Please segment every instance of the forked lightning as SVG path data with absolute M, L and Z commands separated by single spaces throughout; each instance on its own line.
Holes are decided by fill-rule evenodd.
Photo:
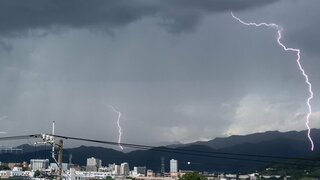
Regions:
M 313 152 L 314 148 L 314 144 L 310 134 L 311 132 L 310 125 L 309 127 L 310 117 L 312 113 L 312 108 L 310 102 L 313 98 L 312 84 L 310 82 L 308 76 L 305 72 L 305 71 L 300 62 L 300 49 L 293 48 L 289 48 L 284 45 L 281 41 L 282 35 L 282 29 L 279 25 L 272 23 L 264 23 L 266 22 L 261 23 L 245 22 L 239 18 L 237 17 L 231 12 L 231 16 L 236 20 L 242 24 L 245 25 L 250 26 L 254 26 L 258 27 L 263 26 L 276 28 L 278 36 L 277 37 L 277 43 L 286 51 L 291 51 L 296 53 L 297 57 L 296 61 L 300 70 L 302 75 L 304 76 L 306 84 L 308 85 L 309 95 L 306 101 L 307 107 L 308 107 L 308 111 L 305 124 L 308 130 L 307 136 L 311 144 L 311 149 Z

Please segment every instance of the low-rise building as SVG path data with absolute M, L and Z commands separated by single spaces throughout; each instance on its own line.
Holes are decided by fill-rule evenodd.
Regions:
M 32 171 L 34 171 L 38 170 L 42 171 L 48 168 L 49 166 L 49 159 L 31 159 L 30 162 L 30 166 Z
M 145 176 L 146 174 L 146 166 L 141 166 L 139 167 L 134 167 L 132 173 L 130 174 L 134 177 L 141 176 Z
M 30 176 L 30 171 L 22 171 L 22 167 L 15 167 L 11 170 L 4 170 L 0 171 L 0 178 L 3 179 L 11 178 L 12 179 L 24 177 L 29 177 L 27 178 L 34 176 L 33 175 L 32 173 L 32 176 Z
M 20 167 L 23 165 L 20 163 L 15 162 L 11 162 L 7 164 L 10 169 L 14 169 L 12 168 L 19 166 Z
M 58 165 L 55 163 L 50 163 L 50 169 L 54 170 L 54 171 L 58 169 Z M 63 171 L 67 171 L 69 168 L 69 164 L 67 163 L 62 163 L 62 169 Z
M 115 177 L 113 176 L 112 176 L 112 172 L 105 172 L 85 171 L 74 171 L 76 170 L 72 168 L 71 167 L 70 172 L 68 176 L 68 179 L 73 180 L 81 180 L 98 179 L 106 179 L 108 177 Z
M 10 172 L 12 171 L 8 170 L 1 170 L 0 173 L 0 177 L 1 179 L 5 179 L 10 177 Z
M 153 171 L 149 169 L 148 171 L 147 169 L 147 177 L 156 177 L 155 172 L 153 172 Z

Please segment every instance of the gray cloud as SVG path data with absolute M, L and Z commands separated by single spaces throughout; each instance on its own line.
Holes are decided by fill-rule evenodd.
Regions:
M 21 33 L 31 33 L 38 29 L 58 29 L 62 27 L 81 28 L 103 26 L 107 28 L 113 28 L 127 25 L 144 17 L 155 16 L 160 16 L 165 20 L 162 23 L 176 32 L 192 29 L 197 25 L 202 15 L 206 13 L 215 12 L 220 12 L 232 10 L 239 11 L 262 6 L 276 2 L 277 0 L 213 0 L 197 1 L 189 0 L 185 1 L 179 0 L 153 0 L 149 1 L 143 0 L 135 0 L 131 1 L 119 0 L 93 0 L 89 1 L 85 0 L 30 0 L 26 1 L 14 0 L 4 0 L 0 2 L 0 31 L 2 35 L 17 35 Z
M 0 40 L 0 49 L 2 49 L 6 51 L 11 51 L 13 49 L 12 45 L 9 44 L 2 40 Z
M 281 1 L 280 3 L 274 4 L 273 9 L 275 10 L 271 14 L 263 10 L 258 12 L 261 14 L 267 14 L 267 16 L 261 16 L 260 21 L 264 20 L 267 18 L 269 22 L 275 22 L 281 25 L 284 29 L 284 40 L 287 44 L 296 48 L 301 48 L 304 56 L 307 55 L 318 56 L 320 51 L 320 38 L 319 34 L 320 28 L 320 19 L 318 18 L 320 15 L 318 8 L 320 6 L 320 2 L 316 0 L 298 1 Z M 252 19 L 252 17 L 249 18 Z
M 275 29 L 246 27 L 235 21 L 226 11 L 233 10 L 240 17 L 249 21 L 259 22 L 264 21 L 280 23 L 284 28 L 284 39 L 289 47 L 303 47 L 303 65 L 313 83 L 315 98 L 312 102 L 315 112 L 312 117 L 312 127 L 319 127 L 319 103 L 318 96 L 320 73 L 317 68 L 320 62 L 304 50 L 307 46 L 294 45 L 295 36 L 289 36 L 309 26 L 317 29 L 317 25 L 311 26 L 313 20 L 307 21 L 311 17 L 296 12 L 304 12 L 306 5 L 316 8 L 313 1 L 304 1 L 288 6 L 293 1 L 258 1 L 244 0 L 180 1 L 176 0 L 102 1 L 34 1 L 12 1 L 6 4 L 0 0 L 0 6 L 10 21 L 4 21 L 0 26 L 2 35 L 19 35 L 19 38 L 3 38 L 3 42 L 14 47 L 11 51 L 0 52 L 0 114 L 11 118 L 1 121 L 2 132 L 25 134 L 50 132 L 51 120 L 56 120 L 57 134 L 104 139 L 117 141 L 116 114 L 101 101 L 116 106 L 126 118 L 121 120 L 123 135 L 123 142 L 152 143 L 168 141 L 179 141 L 186 142 L 209 139 L 219 136 L 238 133 L 244 134 L 255 131 L 304 129 L 306 108 L 307 88 L 295 62 L 295 54 L 283 51 L 276 43 L 276 34 Z M 114 37 L 101 33 L 111 28 Z M 174 34 L 185 31 L 193 31 L 193 33 Z M 311 38 L 301 40 L 308 44 Z M 38 36 L 28 36 L 27 32 Z M 314 35 L 316 30 L 310 30 Z
M 298 46 L 304 48 L 301 50 L 306 50 L 316 55 L 317 57 L 320 53 L 320 37 L 319 39 L 320 22 L 318 18 L 316 17 L 311 20 L 305 20 L 313 24 L 308 24 L 304 26 L 304 27 L 297 30 L 289 35 L 292 42 Z M 320 13 L 316 15 L 320 17 Z
M 173 1 L 166 1 L 165 8 L 162 9 L 161 13 L 163 20 L 160 24 L 162 25 L 171 32 L 176 33 L 183 31 L 191 31 L 195 29 L 197 24 L 199 24 L 201 17 L 205 14 L 209 13 L 235 11 L 241 11 L 253 8 L 264 6 L 268 4 L 271 4 L 279 0 L 271 0 L 267 1 L 263 0 L 219 0 L 206 0 L 202 1 L 186 0 L 175 0 Z
M 6 115 L 0 117 L 0 121 L 5 120 L 9 117 L 8 116 L 4 116 Z

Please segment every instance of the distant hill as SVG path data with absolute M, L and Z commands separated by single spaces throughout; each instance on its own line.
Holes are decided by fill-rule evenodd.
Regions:
M 24 144 L 16 147 L 19 148 L 23 149 L 24 154 L 25 153 L 28 153 L 37 151 L 50 149 L 51 147 L 48 146 L 50 145 L 36 145 Z
M 179 154 L 159 152 L 154 152 L 151 150 L 147 151 L 135 151 L 129 154 L 132 157 L 139 157 L 141 161 L 156 170 L 160 169 L 160 158 L 165 157 L 167 161 L 166 167 L 170 167 L 168 161 L 172 158 L 179 160 L 179 168 L 187 170 L 210 171 L 236 172 L 254 170 L 274 163 L 265 163 L 249 161 L 228 159 L 227 158 L 253 159 L 258 160 L 280 162 L 287 161 L 282 159 L 261 158 L 244 156 L 235 156 L 216 154 L 210 154 L 208 157 L 204 156 L 192 156 L 187 154 Z M 207 146 L 201 145 L 191 145 L 174 149 L 201 151 L 212 152 L 245 154 L 256 155 L 281 156 L 297 158 L 297 157 L 301 158 L 315 156 L 319 155 L 320 151 L 318 148 L 313 152 L 310 151 L 308 142 L 304 141 L 299 141 L 283 138 L 282 138 L 256 143 L 245 143 L 219 149 L 213 149 Z M 320 147 L 318 142 L 316 146 Z
M 234 146 L 235 145 L 246 143 L 256 143 L 278 139 L 288 139 L 296 141 L 308 141 L 307 136 L 307 132 L 306 130 L 298 132 L 298 131 L 281 132 L 277 131 L 269 131 L 260 133 L 256 133 L 247 135 L 233 135 L 229 137 L 219 137 L 209 141 L 200 141 L 190 144 L 204 145 L 208 146 L 212 148 L 217 149 Z M 320 129 L 312 129 L 312 133 L 311 136 L 315 139 L 319 139 L 320 137 Z M 179 147 L 191 145 L 189 144 L 186 144 L 182 145 L 178 145 Z
M 267 161 L 283 162 L 284 160 L 279 159 L 261 158 L 245 156 L 236 156 L 217 154 L 220 153 L 231 153 L 255 155 L 288 156 L 286 157 L 318 157 L 320 150 L 320 145 L 318 141 L 315 141 L 316 148 L 314 152 L 309 151 L 309 143 L 306 137 L 306 131 L 296 132 L 297 131 L 286 132 L 268 131 L 270 132 L 252 134 L 243 136 L 233 136 L 225 138 L 217 138 L 211 141 L 194 143 L 175 148 L 162 150 L 169 147 L 157 147 L 145 150 L 138 150 L 127 153 L 117 151 L 113 149 L 98 147 L 92 147 L 83 146 L 75 148 L 65 149 L 63 157 L 65 163 L 69 161 L 70 154 L 72 154 L 72 163 L 86 165 L 86 158 L 94 157 L 102 159 L 103 165 L 107 165 L 111 163 L 119 164 L 123 162 L 128 162 L 131 168 L 134 166 L 145 166 L 158 172 L 160 171 L 161 157 L 165 157 L 165 162 L 166 170 L 169 171 L 169 159 L 177 159 L 179 163 L 179 169 L 188 170 L 211 171 L 235 172 L 252 170 L 271 165 L 274 163 L 247 161 L 251 159 Z M 37 148 L 27 145 L 22 145 L 25 149 L 23 154 L 16 155 L 10 154 L 0 154 L 0 161 L 5 162 L 17 162 L 28 161 L 33 158 L 46 158 L 50 159 L 50 148 L 46 147 Z M 312 134 L 314 139 L 319 139 L 320 130 L 314 129 Z M 214 153 L 205 153 L 203 152 L 216 152 Z

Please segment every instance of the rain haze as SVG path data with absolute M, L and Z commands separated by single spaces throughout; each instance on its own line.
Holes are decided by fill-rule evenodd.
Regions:
M 305 102 L 309 94 L 305 81 L 299 70 L 294 53 L 284 51 L 276 42 L 276 30 L 271 28 L 260 28 L 244 26 L 231 17 L 230 11 L 245 21 L 278 23 L 283 29 L 283 41 L 288 47 L 301 48 L 301 62 L 313 86 L 314 98 L 311 102 L 313 109 L 310 126 L 319 129 L 320 111 L 320 70 L 320 34 L 320 0 L 205 0 L 201 1 L 189 0 L 67 0 L 30 0 L 26 1 L 12 0 L 1 0 L 0 8 L 0 136 L 9 136 L 50 132 L 51 122 L 56 121 L 56 134 L 112 141 L 118 141 L 117 115 L 109 106 L 114 107 L 122 113 L 122 142 L 146 144 L 158 144 L 180 142 L 185 143 L 222 137 L 274 130 L 283 131 L 306 129 L 305 120 L 307 109 Z

